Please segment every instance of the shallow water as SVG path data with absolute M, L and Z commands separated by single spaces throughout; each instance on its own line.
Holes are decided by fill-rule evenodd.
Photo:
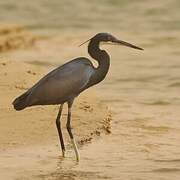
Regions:
M 103 30 L 110 30 L 141 44 L 145 51 L 141 52 L 129 49 L 114 47 L 108 48 L 109 53 L 112 54 L 112 58 L 110 71 L 105 81 L 96 87 L 98 93 L 103 102 L 108 104 L 113 114 L 112 127 L 112 134 L 103 136 L 80 148 L 81 159 L 80 163 L 76 163 L 73 159 L 74 155 L 70 149 L 65 160 L 56 156 L 57 148 L 52 145 L 48 145 L 43 147 L 31 147 L 25 150 L 21 149 L 4 154 L 4 160 L 0 163 L 3 167 L 0 172 L 7 174 L 9 171 L 9 180 L 13 177 L 17 177 L 17 179 L 73 179 L 94 179 L 98 180 L 107 179 L 117 180 L 124 179 L 140 180 L 149 179 L 167 180 L 172 179 L 180 179 L 180 113 L 179 109 L 180 103 L 179 89 L 180 85 L 180 79 L 179 44 L 180 36 L 179 32 L 180 26 L 179 20 L 180 14 L 178 9 L 179 5 L 179 1 L 158 1 L 155 6 L 151 1 L 147 5 L 143 0 L 136 3 L 126 3 L 122 1 L 120 12 L 119 11 L 118 1 L 107 1 L 105 5 L 96 7 L 96 1 L 92 1 L 90 6 L 82 2 L 73 7 L 76 10 L 65 14 L 69 5 L 65 0 L 48 6 L 49 1 L 37 1 L 37 4 L 32 3 L 28 4 L 20 3 L 12 6 L 13 1 L 1 1 L 1 8 L 5 11 L 9 8 L 11 13 L 6 17 L 1 15 L 1 20 L 9 20 L 26 24 L 31 28 L 39 29 L 41 33 L 44 27 L 49 27 L 53 28 L 57 31 L 61 27 L 64 32 L 63 36 L 68 37 L 66 31 L 77 29 L 82 31 L 82 35 L 87 36 L 88 32 Z M 68 59 L 75 56 L 79 56 L 83 50 L 70 47 L 60 49 L 62 54 L 53 53 L 58 50 L 51 50 L 51 46 L 41 58 L 49 64 L 48 57 L 52 58 L 51 64 L 55 64 L 59 63 L 59 56 L 63 59 Z M 21 9 L 21 5 L 23 7 L 18 16 L 14 16 L 16 8 Z M 54 11 L 54 7 L 62 5 L 60 11 Z M 44 8 L 40 9 L 33 9 L 34 5 L 42 7 L 42 3 Z M 73 16 L 81 10 L 82 16 Z M 92 12 L 92 8 L 95 13 L 90 16 L 87 12 Z M 37 21 L 34 21 L 34 15 L 38 15 Z M 30 60 L 37 60 L 37 55 L 34 59 L 30 57 Z M 26 59 L 33 55 L 29 54 Z M 68 49 L 68 56 L 65 55 Z M 48 16 L 51 12 L 53 16 Z M 64 17 L 67 21 L 62 21 Z M 71 16 L 75 17 L 74 21 Z M 117 16 L 113 15 L 117 12 Z
M 139 52 L 130 49 L 126 49 L 120 52 L 118 47 L 107 48 L 112 55 L 111 68 L 106 80 L 96 87 L 100 99 L 109 106 L 113 114 L 112 127 L 112 133 L 109 135 L 103 135 L 92 142 L 80 148 L 81 159 L 80 163 L 76 163 L 72 149 L 68 150 L 66 158 L 62 159 L 61 156 L 57 156 L 58 147 L 52 144 L 41 146 L 30 146 L 24 149 L 19 149 L 5 153 L 1 159 L 1 169 L 0 174 L 7 179 L 17 178 L 18 179 L 35 179 L 39 180 L 44 179 L 68 179 L 72 180 L 85 179 L 95 179 L 99 180 L 110 179 L 114 180 L 125 179 L 164 179 L 180 179 L 180 145 L 179 141 L 180 137 L 180 114 L 179 107 L 180 103 L 179 90 L 179 69 L 177 57 L 161 47 L 160 51 L 164 52 L 161 58 L 156 58 L 156 50 L 149 48 L 149 51 Z M 54 63 L 58 63 L 58 58 L 56 57 Z M 117 57 L 121 54 L 121 58 Z

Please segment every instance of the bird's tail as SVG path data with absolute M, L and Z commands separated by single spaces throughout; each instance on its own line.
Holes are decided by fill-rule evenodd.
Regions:
M 27 98 L 29 94 L 29 92 L 25 92 L 25 93 L 15 99 L 12 104 L 13 104 L 15 110 L 16 109 L 18 111 L 19 111 L 27 107 Z

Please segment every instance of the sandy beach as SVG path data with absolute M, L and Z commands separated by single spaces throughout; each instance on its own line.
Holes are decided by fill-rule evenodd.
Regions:
M 1 127 L 0 131 L 4 135 L 0 137 L 1 150 L 5 150 L 8 148 L 14 148 L 18 146 L 25 146 L 29 144 L 38 143 L 46 143 L 49 141 L 53 142 L 57 144 L 58 142 L 56 129 L 55 124 L 55 120 L 58 110 L 58 106 L 41 107 L 37 107 L 29 108 L 21 112 L 16 112 L 13 108 L 12 104 L 12 100 L 26 90 L 39 79 L 48 72 L 48 68 L 42 68 L 38 66 L 25 63 L 16 62 L 8 61 L 2 61 L 1 64 L 1 76 L 0 80 L 1 86 L 0 90 L 1 100 L 0 106 L 1 108 Z M 108 108 L 104 105 L 98 101 L 96 96 L 93 92 L 89 92 L 82 95 L 77 101 L 73 111 L 73 126 L 76 130 L 76 135 L 79 142 L 84 141 L 91 139 L 93 134 L 100 133 L 104 128 L 104 130 L 108 129 L 110 125 L 108 119 Z M 64 131 L 66 131 L 64 126 L 66 122 L 67 112 L 66 107 L 63 112 L 63 116 L 62 119 Z M 92 114 L 94 118 L 92 120 Z
M 124 0 L 86 1 L 82 0 L 76 1 L 43 0 L 21 1 L 1 0 L 0 5 L 1 16 L 0 35 L 0 146 L 0 179 L 15 180 L 122 180 L 180 180 L 180 113 L 179 109 L 180 103 L 179 89 L 180 85 L 180 65 L 179 60 L 180 24 L 179 1 L 173 0 L 161 0 L 155 3 L 151 1 L 132 1 Z M 73 117 L 72 121 L 73 131 L 77 140 L 81 157 L 80 164 L 76 162 L 65 126 L 67 114 L 67 106 L 64 110 L 62 120 L 67 150 L 66 157 L 62 159 L 55 122 L 58 106 L 39 106 L 26 109 L 20 112 L 14 111 L 11 102 L 19 95 L 25 91 L 51 70 L 74 58 L 84 56 L 89 58 L 96 67 L 97 63 L 90 57 L 87 51 L 87 43 L 79 48 L 80 44 L 100 32 L 108 32 L 120 39 L 144 48 L 144 52 L 122 46 L 101 45 L 101 48 L 107 51 L 111 58 L 111 63 L 109 71 L 105 80 L 83 93 L 76 99 L 73 109 Z
M 5 58 L 1 58 L 0 67 L 1 71 L 0 74 L 0 94 L 1 98 L 0 105 L 0 130 L 1 134 L 0 139 L 0 151 L 2 156 L 1 162 L 6 163 L 9 162 L 3 162 L 3 154 L 8 155 L 8 152 L 11 152 L 17 149 L 23 149 L 24 154 L 29 151 L 28 147 L 46 145 L 55 147 L 57 151 L 57 155 L 61 157 L 61 151 L 59 145 L 59 141 L 55 123 L 55 119 L 58 111 L 59 106 L 32 107 L 20 112 L 14 111 L 12 104 L 13 99 L 24 92 L 40 79 L 43 76 L 53 69 L 52 67 L 41 66 L 25 62 L 19 61 L 16 58 L 9 60 Z M 101 103 L 98 99 L 96 93 L 92 91 L 88 91 L 78 98 L 73 109 L 73 120 L 72 124 L 79 147 L 85 143 L 91 142 L 92 139 L 101 135 L 101 133 L 110 133 L 110 128 L 111 114 L 107 106 Z M 26 49 L 27 52 L 29 47 L 31 52 L 36 38 L 28 34 L 24 29 L 9 25 L 2 28 L 0 32 L 6 32 L 6 39 L 1 46 L 2 51 L 8 51 L 16 49 Z M 65 127 L 67 115 L 67 108 L 65 106 L 62 117 L 62 124 L 66 144 L 70 149 L 69 137 Z M 0 177 L 7 179 L 6 174 Z M 7 45 L 10 41 L 9 50 Z M 15 164 L 19 162 L 14 161 Z

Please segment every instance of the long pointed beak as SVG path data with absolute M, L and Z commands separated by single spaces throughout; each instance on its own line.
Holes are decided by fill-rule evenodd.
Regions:
M 121 40 L 115 39 L 116 40 L 112 41 L 113 45 L 115 43 L 116 44 L 125 46 L 129 47 L 140 50 L 144 50 L 144 49 L 129 43 Z

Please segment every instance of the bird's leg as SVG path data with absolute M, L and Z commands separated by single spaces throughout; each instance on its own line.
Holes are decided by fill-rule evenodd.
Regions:
M 80 159 L 80 157 L 79 152 L 77 147 L 76 142 L 71 131 L 71 108 L 73 103 L 73 99 L 72 101 L 69 101 L 68 104 L 68 110 L 67 125 L 66 123 L 67 130 L 71 139 L 71 141 L 73 145 L 74 150 L 76 155 L 76 160 L 79 161 Z
M 59 110 L 56 120 L 56 126 L 58 131 L 61 147 L 62 151 L 62 155 L 64 158 L 65 154 L 65 149 L 63 137 L 61 127 L 60 117 L 61 117 L 63 106 L 63 104 L 61 104 Z

